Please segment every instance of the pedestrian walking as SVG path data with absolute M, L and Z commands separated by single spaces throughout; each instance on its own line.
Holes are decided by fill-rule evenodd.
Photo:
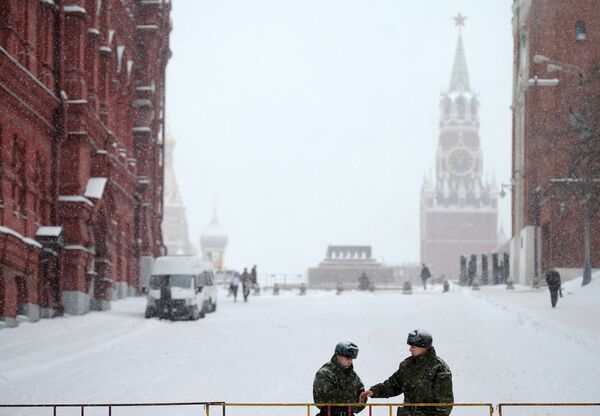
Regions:
M 427 286 L 427 281 L 431 276 L 431 274 L 428 268 L 425 263 L 424 264 L 423 262 L 420 276 L 421 276 L 423 287 L 424 290 L 426 290 Z
M 244 302 L 247 302 L 249 294 L 253 285 L 252 282 L 252 278 L 250 274 L 248 273 L 247 268 L 244 268 L 244 270 L 241 276 L 241 281 L 242 285 Z
M 562 298 L 561 282 L 561 278 L 559 272 L 553 269 L 547 271 L 545 276 L 548 287 L 550 292 L 551 302 L 552 307 L 555 308 L 557 303 L 559 294 Z
M 364 385 L 358 375 L 354 370 L 353 364 L 353 360 L 357 358 L 358 348 L 356 344 L 348 341 L 338 342 L 335 348 L 333 357 L 319 369 L 315 376 L 313 384 L 313 399 L 315 404 L 338 403 L 358 403 L 360 394 L 364 391 Z M 317 405 L 320 411 L 316 416 L 350 416 L 363 410 L 365 406 L 351 406 L 353 407 Z
M 250 273 L 253 286 L 257 285 L 257 267 L 255 264 L 252 268 Z
M 232 293 L 234 298 L 234 302 L 237 302 L 237 295 L 240 283 L 240 280 L 239 273 L 235 272 L 231 279 L 230 286 L 231 293 Z
M 160 290 L 160 300 L 158 303 L 158 312 L 159 319 L 168 318 L 168 319 L 172 318 L 172 309 L 173 305 L 172 300 L 172 295 L 170 283 L 170 276 L 168 275 L 166 276 L 161 276 L 159 284 Z
M 361 401 L 368 397 L 385 398 L 404 394 L 404 403 L 453 403 L 452 374 L 447 364 L 437 355 L 433 345 L 432 335 L 427 331 L 422 329 L 418 329 L 409 333 L 407 341 L 411 355 L 399 364 L 399 369 L 385 381 L 374 386 L 360 394 Z M 446 416 L 450 414 L 452 407 L 446 406 L 402 406 L 397 409 L 397 416 Z

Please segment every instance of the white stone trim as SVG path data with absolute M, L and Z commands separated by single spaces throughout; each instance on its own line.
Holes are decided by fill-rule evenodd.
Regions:
M 83 196 L 77 195 L 60 195 L 58 198 L 59 201 L 64 202 L 69 202 L 84 203 L 88 205 L 93 207 L 94 205 L 90 200 Z
M 87 10 L 83 7 L 79 5 L 74 4 L 70 4 L 63 6 L 64 13 L 71 13 L 76 14 L 76 13 L 85 15 L 86 13 L 87 15 Z
M 64 249 L 68 250 L 72 250 L 81 251 L 94 255 L 95 255 L 95 251 L 93 249 L 87 248 L 81 245 L 72 244 L 70 245 L 66 245 L 65 244 Z
M 18 232 L 17 231 L 5 226 L 0 226 L 0 233 L 12 235 L 13 236 L 25 243 L 41 249 L 42 245 L 38 242 L 30 238 L 25 236 Z
M 153 104 L 151 100 L 149 99 L 135 99 L 133 103 L 134 107 L 139 108 L 144 107 L 148 107 L 152 108 L 153 106 Z
M 0 46 L 0 53 L 4 54 L 11 62 L 27 75 L 39 86 L 50 96 L 57 102 L 60 101 L 53 92 L 26 68 L 22 65 L 9 54 L 4 48 Z

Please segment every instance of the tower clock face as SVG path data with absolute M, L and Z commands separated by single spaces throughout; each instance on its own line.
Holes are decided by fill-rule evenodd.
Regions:
M 447 167 L 450 172 L 454 174 L 459 176 L 463 176 L 468 174 L 472 172 L 475 166 L 475 158 L 471 150 L 465 147 L 456 147 L 451 149 L 447 157 Z

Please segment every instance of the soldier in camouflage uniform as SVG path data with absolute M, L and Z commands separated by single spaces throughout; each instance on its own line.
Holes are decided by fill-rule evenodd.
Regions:
M 451 371 L 445 362 L 437 356 L 432 344 L 432 337 L 426 330 L 416 330 L 409 333 L 407 342 L 410 346 L 411 356 L 400 363 L 398 370 L 382 383 L 375 385 L 361 394 L 360 398 L 365 400 L 367 397 L 384 398 L 395 396 L 404 393 L 404 403 L 454 403 Z M 453 408 L 446 406 L 408 406 L 398 407 L 397 416 L 448 416 Z
M 355 343 L 347 342 L 341 342 L 336 345 L 335 352 L 331 360 L 323 365 L 316 373 L 313 385 L 313 393 L 314 403 L 358 403 L 360 394 L 364 391 L 364 386 L 360 378 L 354 370 L 352 362 L 357 356 L 358 352 L 358 348 Z M 333 406 L 331 409 L 331 416 L 348 416 L 349 407 Z M 328 406 L 317 406 L 320 410 L 318 415 L 325 416 L 329 415 Z M 357 413 L 363 410 L 365 406 L 355 406 L 351 408 L 351 414 Z

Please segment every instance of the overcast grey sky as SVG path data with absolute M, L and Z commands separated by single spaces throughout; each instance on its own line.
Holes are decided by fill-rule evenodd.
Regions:
M 495 175 L 498 183 L 509 181 L 511 158 L 512 35 L 511 0 L 173 0 L 171 48 L 173 52 L 167 75 L 167 125 L 177 143 L 174 154 L 175 170 L 187 211 L 191 239 L 196 246 L 202 230 L 210 221 L 215 199 L 219 219 L 231 239 L 225 255 L 225 267 L 238 268 L 258 264 L 260 273 L 303 273 L 323 259 L 327 244 L 371 244 L 374 256 L 390 264 L 419 261 L 419 214 L 420 190 L 424 174 L 433 170 L 437 145 L 440 92 L 448 88 L 458 32 L 451 17 L 459 13 L 467 17 L 463 35 L 471 85 L 479 92 L 481 103 L 481 140 L 486 174 Z M 500 222 L 510 234 L 510 197 L 500 201 Z

